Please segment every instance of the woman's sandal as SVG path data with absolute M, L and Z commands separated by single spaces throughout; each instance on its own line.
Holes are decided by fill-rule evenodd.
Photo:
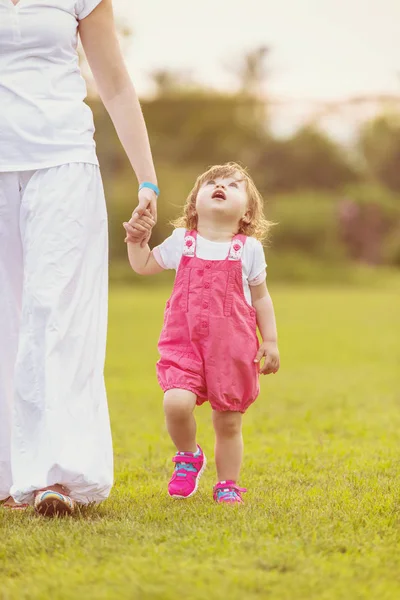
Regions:
M 26 510 L 29 506 L 29 504 L 21 503 L 17 503 L 10 495 L 9 497 L 5 499 L 2 503 L 2 507 L 7 510 L 13 510 L 22 511 Z
M 42 490 L 36 493 L 34 504 L 35 511 L 43 516 L 49 517 L 71 515 L 75 509 L 75 501 L 73 500 L 67 495 L 60 492 L 49 489 L 50 490 Z

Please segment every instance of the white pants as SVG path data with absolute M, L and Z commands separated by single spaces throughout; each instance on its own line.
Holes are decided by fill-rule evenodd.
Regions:
M 103 373 L 106 341 L 108 258 L 107 219 L 103 188 L 98 166 L 78 163 L 31 172 L 0 173 L 0 500 L 12 495 L 18 502 L 33 502 L 33 491 L 58 483 L 70 490 L 71 497 L 81 503 L 98 502 L 106 498 L 112 486 L 113 472 L 112 444 Z

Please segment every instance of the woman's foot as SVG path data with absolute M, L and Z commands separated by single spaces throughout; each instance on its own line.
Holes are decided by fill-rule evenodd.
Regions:
M 214 500 L 218 503 L 234 504 L 239 503 L 243 503 L 242 494 L 247 491 L 246 488 L 241 488 L 233 481 L 221 481 L 214 486 L 213 495 Z
M 176 498 L 187 498 L 195 494 L 198 488 L 199 480 L 206 466 L 206 457 L 199 445 L 196 453 L 190 452 L 178 452 L 172 459 L 175 464 L 175 469 L 168 486 L 168 492 L 171 497 Z
M 71 499 L 69 495 L 67 495 L 67 490 L 60 485 L 55 485 L 47 489 L 41 490 L 35 493 L 34 507 L 37 513 L 47 517 L 71 515 L 74 511 L 76 506 L 75 501 Z
M 17 510 L 22 511 L 27 509 L 29 505 L 28 504 L 18 503 L 10 496 L 2 503 L 3 508 L 7 509 L 8 510 Z

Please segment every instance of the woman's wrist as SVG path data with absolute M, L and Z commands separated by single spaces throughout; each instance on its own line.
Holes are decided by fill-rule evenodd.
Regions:
M 140 183 L 139 187 L 139 191 L 146 188 L 151 190 L 154 191 L 157 197 L 160 195 L 160 191 L 158 185 L 150 181 L 144 181 Z

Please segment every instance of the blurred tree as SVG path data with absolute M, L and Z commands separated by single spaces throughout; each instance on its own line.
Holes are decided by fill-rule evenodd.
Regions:
M 263 129 L 269 128 L 268 100 L 266 90 L 266 85 L 270 71 L 268 63 L 271 52 L 270 46 L 259 46 L 249 52 L 231 68 L 239 85 L 239 95 L 252 100 L 252 111 L 255 115 Z
M 253 163 L 253 156 L 259 152 L 260 141 L 265 134 L 257 113 L 257 104 L 251 98 L 206 91 L 193 90 L 184 92 L 177 95 L 157 97 L 153 100 L 142 103 L 144 113 L 152 141 L 153 150 L 156 158 L 168 157 L 173 162 L 187 164 L 200 164 L 204 166 L 213 163 L 230 160 L 235 160 L 249 163 Z
M 358 145 L 366 164 L 368 170 L 372 178 L 389 188 L 390 190 L 400 192 L 400 115 L 386 115 L 380 116 L 365 125 L 361 132 Z
M 312 126 L 306 126 L 297 131 L 293 137 L 283 140 L 270 137 L 263 152 L 259 157 L 258 167 L 263 173 L 264 188 L 275 191 L 283 191 L 305 189 L 318 189 L 335 190 L 357 180 L 359 176 L 344 150 L 325 134 Z
M 265 85 L 268 77 L 269 71 L 267 64 L 267 60 L 270 56 L 271 50 L 268 46 L 260 46 L 247 53 L 239 63 L 233 68 L 239 81 L 240 89 L 242 93 L 260 99 L 264 97 Z
M 344 197 L 337 203 L 338 220 L 341 237 L 347 249 L 349 257 L 357 261 L 372 265 L 377 265 L 384 262 L 397 264 L 400 248 L 400 238 L 396 240 L 400 226 L 400 206 L 397 196 L 381 185 L 374 185 L 369 182 L 350 186 L 346 189 Z
M 187 89 L 193 86 L 193 81 L 190 74 L 179 71 L 173 71 L 169 69 L 159 69 L 151 72 L 151 77 L 156 89 L 156 97 L 165 97 L 182 93 Z

